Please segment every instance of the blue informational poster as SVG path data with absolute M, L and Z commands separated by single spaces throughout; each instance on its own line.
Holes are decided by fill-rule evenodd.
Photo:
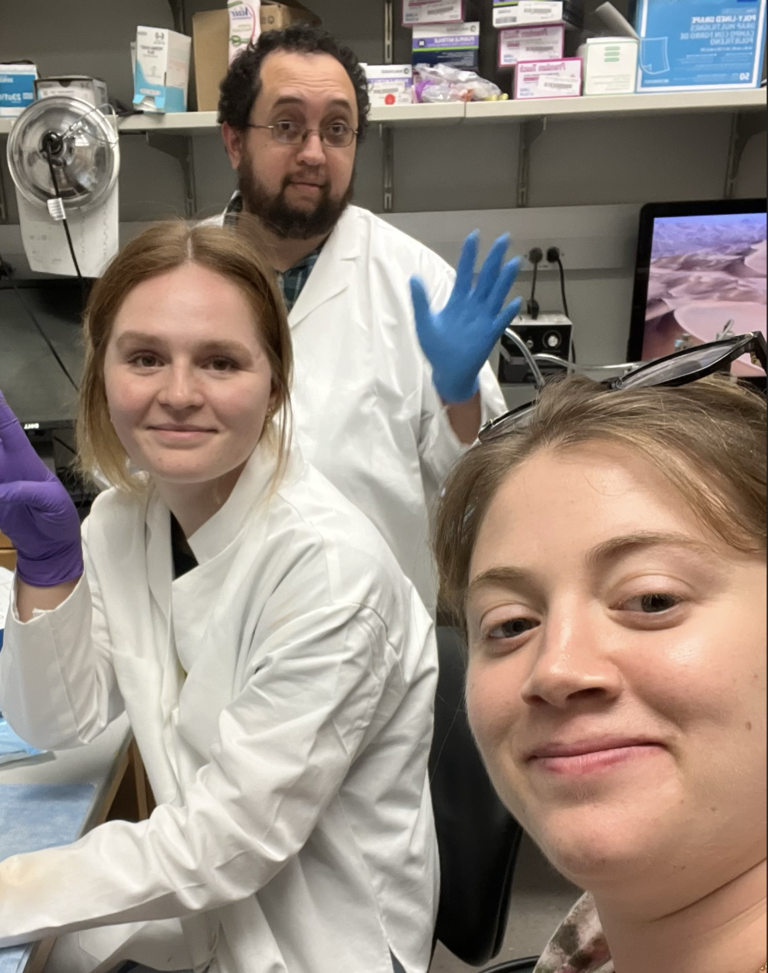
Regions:
M 638 0 L 636 11 L 636 29 L 641 38 L 638 92 L 751 88 L 760 87 L 765 43 L 766 0 Z

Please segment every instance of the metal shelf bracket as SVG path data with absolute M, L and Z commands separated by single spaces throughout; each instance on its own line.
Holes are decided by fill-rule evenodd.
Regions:
M 729 199 L 733 198 L 743 155 L 747 145 L 754 136 L 766 131 L 766 115 L 761 112 L 736 112 L 733 116 L 730 137 L 728 158 L 724 191 L 724 198 Z
M 150 132 L 146 132 L 145 137 L 147 142 L 151 147 L 171 156 L 177 160 L 181 165 L 184 178 L 185 202 L 186 218 L 191 219 L 197 214 L 197 199 L 193 150 L 193 141 L 191 137 L 182 135 L 174 135 Z
M 524 208 L 530 205 L 530 165 L 531 149 L 539 137 L 546 131 L 548 118 L 544 117 L 523 123 L 520 128 L 520 135 L 517 188 L 517 208 Z

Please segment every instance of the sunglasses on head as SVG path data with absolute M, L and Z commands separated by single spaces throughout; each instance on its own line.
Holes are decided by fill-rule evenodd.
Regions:
M 768 355 L 765 335 L 760 332 L 751 332 L 692 347 L 631 369 L 622 375 L 600 383 L 609 391 L 620 391 L 664 386 L 675 387 L 691 383 L 722 370 L 745 354 L 749 354 L 754 364 L 768 371 Z M 530 420 L 536 408 L 536 401 L 507 413 L 487 424 L 479 433 L 478 442 L 485 443 L 501 438 L 525 426 Z M 538 393 L 543 389 L 545 381 L 536 360 L 524 342 L 511 328 L 505 333 L 518 348 L 533 374 Z

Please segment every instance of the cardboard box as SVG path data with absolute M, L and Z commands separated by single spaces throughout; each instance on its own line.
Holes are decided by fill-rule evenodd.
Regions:
M 216 111 L 218 107 L 220 83 L 226 75 L 228 68 L 229 36 L 229 16 L 226 8 L 197 12 L 192 16 L 195 81 L 197 111 Z M 320 24 L 320 18 L 300 4 L 262 4 L 260 10 L 260 31 L 285 28 L 298 21 Z
M 59 77 L 39 79 L 35 83 L 35 99 L 39 100 L 46 97 L 68 94 L 98 108 L 108 104 L 108 92 L 106 83 L 102 80 L 84 76 L 74 75 L 67 77 Z
M 756 88 L 761 84 L 766 32 L 766 0 L 637 0 L 635 27 L 641 39 L 637 91 L 642 92 Z
M 636 90 L 639 45 L 638 41 L 627 37 L 598 37 L 588 39 L 578 52 L 584 62 L 584 95 L 634 94 Z
M 18 117 L 34 100 L 34 83 L 37 77 L 37 69 L 35 65 L 30 63 L 24 64 L 0 64 L 0 117 Z
M 189 82 L 191 38 L 168 29 L 140 26 L 137 28 L 136 49 L 136 64 L 134 76 L 134 106 L 146 112 L 165 113 L 185 112 L 187 108 L 187 95 Z
M 584 11 L 583 0 L 494 0 L 493 9 L 493 25 L 499 29 L 519 26 L 553 24 L 564 24 L 569 27 L 582 28 L 584 23 Z
M 261 4 L 260 15 L 261 32 L 277 29 L 283 29 L 297 22 L 306 22 L 317 25 L 321 25 L 321 18 L 300 3 L 290 0 L 286 3 L 275 3 Z
M 521 61 L 534 62 L 549 60 L 558 60 L 563 58 L 565 28 L 561 25 L 549 26 L 511 28 L 499 32 L 499 54 L 498 63 L 500 68 L 511 68 Z
M 372 107 L 383 107 L 410 104 L 414 101 L 413 69 L 411 65 L 364 65 L 368 82 L 368 88 Z
M 402 0 L 402 26 L 407 27 L 422 24 L 463 23 L 465 19 L 465 5 L 464 0 Z
M 564 59 L 532 62 L 519 62 L 516 67 L 514 83 L 514 99 L 529 99 L 575 97 L 581 96 L 583 65 L 581 58 L 562 58 Z
M 427 64 L 432 65 L 445 63 L 460 69 L 477 71 L 479 66 L 480 22 L 471 22 L 454 25 L 415 26 L 413 32 L 413 42 L 412 65 Z

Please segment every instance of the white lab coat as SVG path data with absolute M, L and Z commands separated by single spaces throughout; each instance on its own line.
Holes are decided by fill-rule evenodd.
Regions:
M 454 272 L 439 255 L 365 209 L 349 207 L 333 230 L 289 318 L 296 358 L 292 398 L 298 442 L 307 461 L 318 469 L 377 526 L 431 611 L 436 605 L 436 577 L 429 544 L 429 512 L 449 472 L 466 447 L 457 439 L 432 382 L 432 371 L 418 343 L 409 283 L 412 275 L 422 276 L 435 308 L 443 309 L 454 285 Z M 484 422 L 506 411 L 505 399 L 489 365 L 480 376 Z
M 106 823 L 71 846 L 12 858 L 0 863 L 0 947 L 80 929 L 78 947 L 108 967 L 127 957 L 155 968 L 242 973 L 391 973 L 390 947 L 410 973 L 427 971 L 436 906 L 437 860 L 427 774 L 436 674 L 436 653 L 431 619 L 375 529 L 294 451 L 284 480 L 275 494 L 268 489 L 276 465 L 270 448 L 262 444 L 251 458 L 228 503 L 189 540 L 200 568 L 173 581 L 168 509 L 153 491 L 137 499 L 113 490 L 99 497 L 84 527 L 86 577 L 63 605 L 22 625 L 11 610 L 0 660 L 0 706 L 17 733 L 40 748 L 71 748 L 94 739 L 126 709 L 159 805 L 147 823 Z

